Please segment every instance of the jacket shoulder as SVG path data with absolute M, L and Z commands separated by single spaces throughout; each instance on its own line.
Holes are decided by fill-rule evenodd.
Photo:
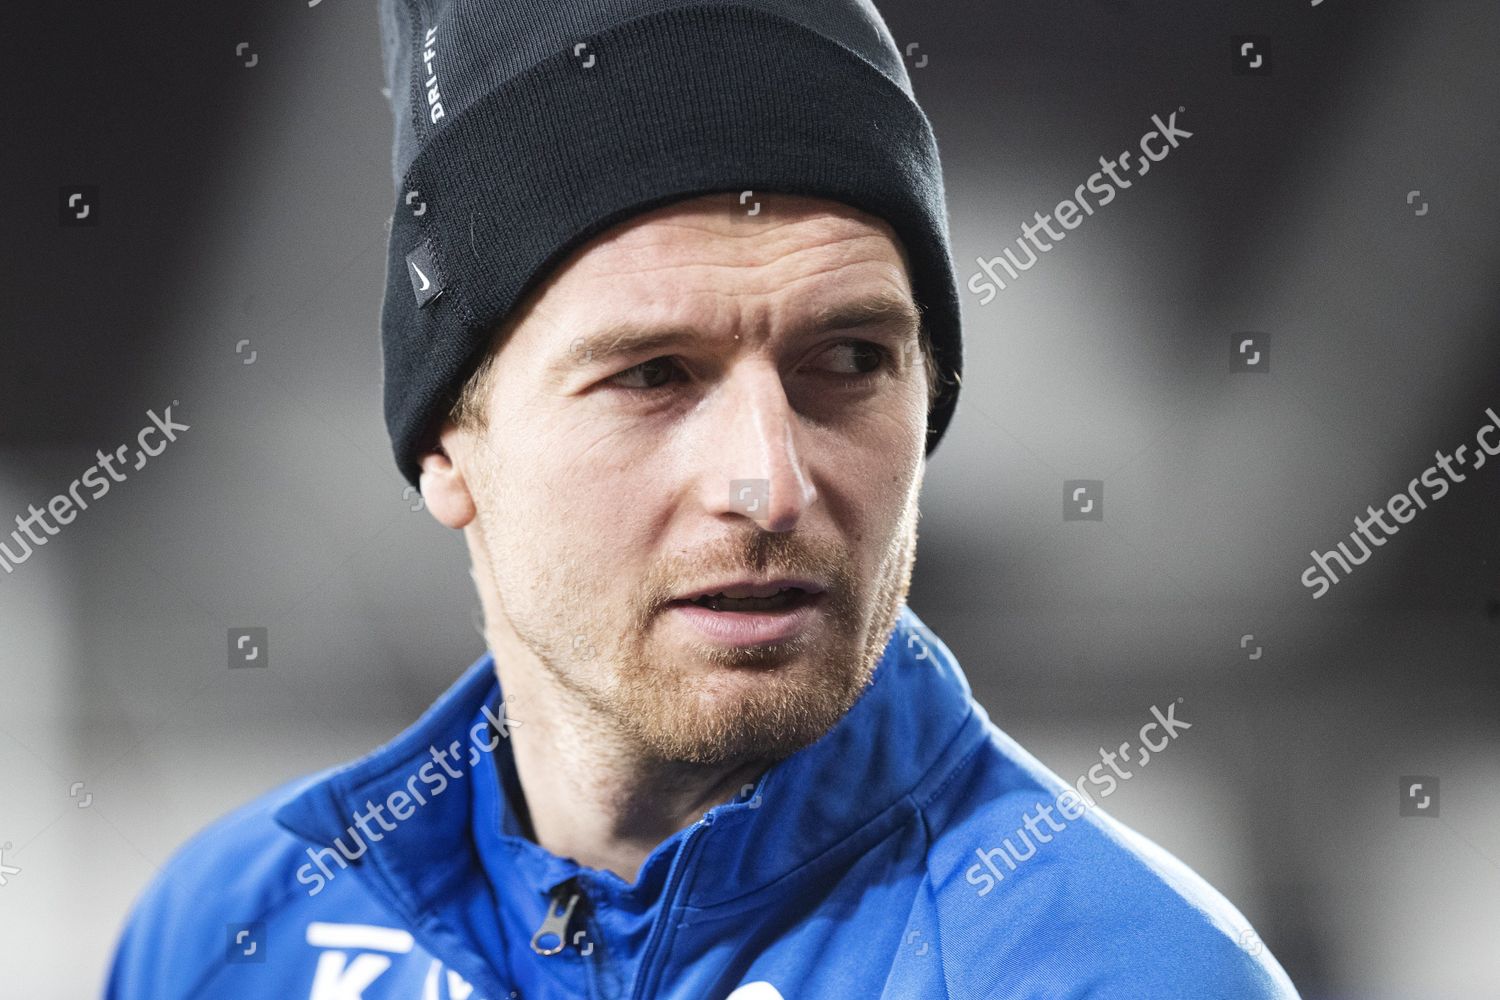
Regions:
M 249 930 L 308 897 L 306 887 L 297 883 L 296 870 L 307 860 L 306 843 L 277 824 L 273 815 L 282 802 L 314 778 L 305 776 L 271 790 L 209 824 L 178 848 L 134 903 L 115 949 L 105 990 L 107 1000 L 133 1000 L 138 997 L 183 997 L 200 995 L 200 987 L 225 965 L 236 926 Z
M 951 996 L 975 995 L 974 986 L 982 983 L 996 995 L 1085 995 L 1102 1000 L 1159 996 L 1278 1000 L 1297 997 L 1295 988 L 1246 920 L 1228 900 L 1188 866 L 1078 793 L 987 720 L 988 735 L 947 777 L 922 810 L 931 835 L 927 868 L 932 888 L 931 907 Z M 1062 969 L 1067 977 L 1066 990 L 1056 979 Z

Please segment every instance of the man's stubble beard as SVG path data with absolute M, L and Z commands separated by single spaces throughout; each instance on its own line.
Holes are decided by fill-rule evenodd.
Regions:
M 586 550 L 548 553 L 550 560 L 516 558 L 515 542 L 531 537 L 524 528 L 505 531 L 502 511 L 523 509 L 492 480 L 476 496 L 477 516 L 491 569 L 490 581 L 505 621 L 560 688 L 586 709 L 586 715 L 616 734 L 619 744 L 658 762 L 703 765 L 779 760 L 817 741 L 851 709 L 868 686 L 909 590 L 917 539 L 916 499 L 909 500 L 868 584 L 852 572 L 841 546 L 823 540 L 753 529 L 719 539 L 692 560 L 677 559 L 651 568 L 622 617 L 598 571 L 602 562 Z M 786 642 L 745 649 L 692 641 L 676 642 L 656 656 L 651 646 L 664 647 L 665 603 L 687 586 L 747 573 L 764 576 L 810 576 L 827 582 L 821 621 Z

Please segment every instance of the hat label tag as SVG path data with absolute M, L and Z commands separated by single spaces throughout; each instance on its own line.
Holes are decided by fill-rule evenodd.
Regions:
M 405 256 L 405 258 L 417 305 L 419 309 L 425 306 L 443 291 L 444 287 L 437 273 L 429 241 L 425 240 Z

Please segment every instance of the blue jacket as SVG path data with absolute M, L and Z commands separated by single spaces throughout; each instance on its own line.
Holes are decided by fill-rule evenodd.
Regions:
M 516 783 L 493 660 L 487 653 L 405 733 L 362 759 L 276 790 L 213 824 L 184 846 L 138 902 L 117 949 L 107 987 L 108 998 L 310 998 L 314 1000 L 550 1000 L 554 998 L 805 1000 L 812 998 L 1090 998 L 1094 1000 L 1295 998 L 1285 974 L 1234 907 L 1179 861 L 1086 802 L 988 720 L 947 647 L 904 605 L 868 691 L 826 737 L 768 770 L 756 784 L 657 846 L 634 884 L 549 853 L 526 838 L 510 805 Z M 1190 725 L 1169 709 L 1143 730 L 1135 767 Z

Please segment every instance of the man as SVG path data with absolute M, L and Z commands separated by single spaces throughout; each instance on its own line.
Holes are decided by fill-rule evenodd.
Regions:
M 884 25 L 868 4 L 500 7 L 382 6 L 397 135 L 398 196 L 385 313 L 387 415 L 399 464 L 441 524 L 464 532 L 490 649 L 409 731 L 361 760 L 279 790 L 213 825 L 181 851 L 139 905 L 117 952 L 110 997 L 516 998 L 1295 997 L 1241 915 L 1182 864 L 1102 814 L 988 722 L 948 649 L 906 606 L 924 464 L 953 411 L 959 371 L 958 321 L 935 145 Z M 1187 724 L 1165 713 L 1163 740 Z

